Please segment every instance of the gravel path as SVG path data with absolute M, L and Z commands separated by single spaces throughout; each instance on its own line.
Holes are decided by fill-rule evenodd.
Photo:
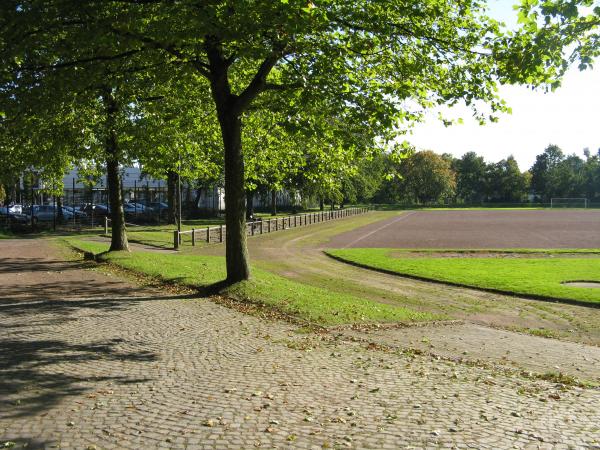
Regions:
M 335 334 L 307 334 L 287 323 L 267 321 L 231 310 L 204 299 L 192 299 L 144 289 L 63 259 L 43 241 L 1 241 L 0 247 L 0 446 L 28 444 L 27 448 L 242 448 L 351 448 L 448 447 L 505 448 L 510 446 L 540 448 L 596 447 L 600 445 L 600 391 L 523 378 L 490 369 L 398 351 L 386 350 Z

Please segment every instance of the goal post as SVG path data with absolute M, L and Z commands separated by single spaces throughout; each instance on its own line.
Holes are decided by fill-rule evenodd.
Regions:
M 587 208 L 588 204 L 587 198 L 551 198 L 551 205 L 550 203 L 551 208 Z

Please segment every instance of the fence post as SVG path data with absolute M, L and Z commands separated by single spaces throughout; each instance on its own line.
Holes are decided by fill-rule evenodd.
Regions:
M 173 245 L 175 250 L 178 250 L 179 248 L 179 232 L 176 230 L 174 230 L 173 233 Z
M 196 232 L 195 228 L 192 228 L 192 234 L 191 232 L 192 240 L 192 246 L 195 246 L 196 239 L 195 230 Z
M 271 233 L 271 220 L 273 219 L 268 219 L 267 224 L 267 233 Z
M 207 226 L 207 228 L 206 232 L 207 236 L 206 238 L 207 243 L 210 243 L 210 226 Z
M 261 236 L 263 233 L 263 223 L 262 219 L 259 223 L 260 232 Z
M 279 229 L 279 219 L 277 218 L 275 218 L 275 231 L 278 231 Z
M 108 234 L 108 217 L 105 216 L 104 219 L 104 231 L 105 229 L 104 233 L 107 234 Z
M 297 226 L 297 216 L 294 216 L 294 228 L 298 227 Z
M 251 230 L 251 234 L 253 237 L 255 233 L 254 226 L 254 222 L 250 222 Z
M 223 240 L 223 225 L 220 225 L 220 229 L 219 227 L 220 232 L 219 236 L 219 240 L 222 244 Z

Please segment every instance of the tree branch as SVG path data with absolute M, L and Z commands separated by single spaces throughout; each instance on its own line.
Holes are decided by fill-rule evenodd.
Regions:
M 111 26 L 110 28 L 114 33 L 137 40 L 146 45 L 154 49 L 162 50 L 177 58 L 180 62 L 189 63 L 204 76 L 208 78 L 210 74 L 208 65 L 197 58 L 190 59 L 181 49 L 176 47 L 172 44 L 168 44 L 146 36 L 119 29 Z
M 271 54 L 267 56 L 261 64 L 252 80 L 244 90 L 238 97 L 235 105 L 237 113 L 239 114 L 246 110 L 250 104 L 259 93 L 265 90 L 267 84 L 266 79 L 269 74 L 278 61 L 285 53 L 281 50 L 273 50 Z
M 141 49 L 135 49 L 112 55 L 100 55 L 61 63 L 38 66 L 37 67 L 31 66 L 23 66 L 19 68 L 26 71 L 37 72 L 47 70 L 53 70 L 71 67 L 82 64 L 101 61 L 112 61 L 128 57 L 142 51 Z

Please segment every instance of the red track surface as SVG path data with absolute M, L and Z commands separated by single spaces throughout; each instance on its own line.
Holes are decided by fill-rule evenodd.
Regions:
M 506 210 L 472 211 L 408 211 L 390 219 L 374 223 L 334 237 L 327 246 L 334 248 L 441 248 L 458 249 L 495 248 L 600 248 L 600 210 Z

